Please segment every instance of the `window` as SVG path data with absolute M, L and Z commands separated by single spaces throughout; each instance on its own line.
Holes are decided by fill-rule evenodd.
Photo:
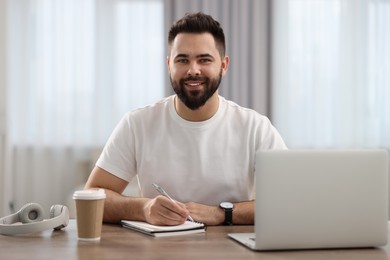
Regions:
M 126 111 L 151 103 L 164 96 L 165 68 L 164 49 L 163 6 L 161 1 L 99 1 L 87 0 L 83 1 L 73 0 L 53 1 L 49 0 L 37 1 L 13 1 L 9 2 L 9 90 L 9 103 L 10 135 L 12 144 L 39 146 L 102 146 L 115 125 Z
M 287 1 L 275 1 L 273 11 L 273 38 L 272 111 L 273 121 L 290 148 L 308 148 L 313 147 L 336 148 L 390 147 L 390 74 L 390 2 L 379 0 L 356 1 L 352 0 L 291 0 Z
M 21 207 L 24 203 L 32 201 L 40 202 L 45 209 L 54 204 L 67 204 L 66 198 L 72 193 L 76 186 L 84 184 L 91 169 L 91 151 L 96 148 L 102 148 L 113 129 L 125 112 L 154 102 L 164 96 L 166 71 L 165 67 L 164 44 L 165 40 L 164 31 L 163 4 L 161 0 L 144 1 L 140 0 L 56 0 L 7 0 L 8 19 L 7 54 L 8 81 L 7 86 L 7 117 L 9 122 L 7 131 L 11 163 L 6 174 L 11 183 L 7 187 L 5 201 L 16 209 Z

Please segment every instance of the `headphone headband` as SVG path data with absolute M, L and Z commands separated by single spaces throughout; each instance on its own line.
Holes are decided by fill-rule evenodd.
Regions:
M 16 213 L 15 213 L 11 215 L 4 217 L 0 219 L 0 225 L 3 225 L 12 224 L 20 221 L 19 220 L 18 212 Z

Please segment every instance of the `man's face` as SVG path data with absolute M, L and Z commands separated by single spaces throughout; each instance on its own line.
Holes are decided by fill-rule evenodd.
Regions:
M 173 89 L 183 103 L 193 111 L 204 105 L 209 98 L 215 93 L 219 86 L 222 76 L 226 73 L 228 62 L 228 57 L 221 58 L 212 35 L 208 33 L 194 34 L 196 33 L 179 33 L 176 37 L 172 44 L 168 61 L 168 67 L 170 74 L 170 79 Z

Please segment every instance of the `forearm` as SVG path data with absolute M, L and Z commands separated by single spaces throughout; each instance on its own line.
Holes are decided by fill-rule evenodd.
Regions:
M 103 169 L 95 166 L 86 183 L 84 189 L 88 189 L 99 188 L 105 189 L 106 197 L 104 211 L 103 222 L 116 223 L 123 219 L 139 220 L 144 221 L 145 219 L 144 208 L 149 199 L 145 198 L 135 198 L 123 196 L 122 193 L 126 187 L 128 183 L 125 181 L 111 174 Z
M 113 191 L 106 189 L 106 199 L 104 208 L 104 212 L 103 221 L 107 223 L 118 223 L 122 220 L 125 219 L 141 221 L 145 221 L 145 217 L 144 210 L 145 205 L 149 199 L 145 198 L 141 198 L 127 197 L 123 195 Z
M 232 203 L 234 204 L 233 213 L 233 224 L 236 225 L 252 225 L 254 224 L 254 220 L 255 202 L 253 201 L 245 201 L 247 202 Z
M 225 214 L 223 210 L 218 206 L 210 206 L 191 202 L 186 204 L 187 208 L 190 212 L 190 215 L 196 220 L 194 221 L 202 222 L 208 225 L 222 225 L 225 219 Z M 246 201 L 244 202 L 234 203 L 233 214 L 233 225 L 254 225 L 254 209 L 255 201 Z

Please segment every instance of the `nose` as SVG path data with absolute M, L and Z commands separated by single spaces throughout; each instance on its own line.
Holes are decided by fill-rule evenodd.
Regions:
M 199 64 L 196 63 L 198 62 L 191 62 L 189 65 L 189 67 L 187 73 L 189 76 L 193 76 L 200 75 L 200 68 Z

